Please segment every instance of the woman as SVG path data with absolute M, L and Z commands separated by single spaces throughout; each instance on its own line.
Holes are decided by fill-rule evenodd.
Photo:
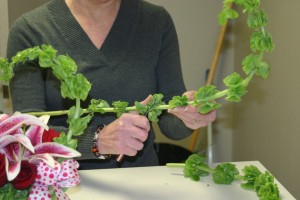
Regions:
M 52 0 L 40 7 L 25 14 L 16 21 L 11 28 L 8 44 L 8 57 L 14 56 L 17 52 L 27 48 L 44 44 L 51 44 L 61 54 L 67 54 L 74 59 L 78 66 L 78 72 L 83 74 L 92 84 L 92 88 L 89 94 L 89 98 L 83 106 L 87 106 L 90 99 L 103 99 L 111 103 L 118 100 L 128 101 L 131 105 L 137 100 L 146 105 L 152 98 L 148 94 L 161 93 L 165 96 L 163 101 L 167 102 L 174 96 L 185 94 L 192 100 L 194 91 L 185 92 L 180 63 L 178 42 L 175 27 L 169 14 L 164 8 L 139 0 Z M 154 148 L 154 134 L 149 122 L 146 117 L 132 113 L 127 113 L 118 118 L 108 114 L 95 116 L 87 129 L 85 134 L 79 137 L 78 151 L 82 153 L 80 160 L 81 169 L 143 166 L 158 165 L 158 160 Z M 75 103 L 61 97 L 58 82 L 51 72 L 37 66 L 37 63 L 26 63 L 15 68 L 15 75 L 10 84 L 14 110 L 22 112 L 35 111 L 66 110 Z M 207 115 L 200 115 L 195 107 L 188 106 L 168 111 L 161 116 L 159 124 L 161 131 L 168 137 L 174 139 L 181 139 L 190 135 L 193 130 L 204 126 L 215 119 L 215 111 Z M 108 154 L 127 154 L 120 164 L 113 159 L 97 159 L 90 149 L 92 143 L 96 150 L 97 157 L 106 158 Z M 63 130 L 66 125 L 66 116 L 51 117 L 50 123 L 58 130 Z M 93 143 L 94 133 L 100 124 L 106 125 Z

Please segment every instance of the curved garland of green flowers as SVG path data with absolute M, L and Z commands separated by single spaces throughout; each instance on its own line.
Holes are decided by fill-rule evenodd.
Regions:
M 191 105 L 199 107 L 199 113 L 205 114 L 222 106 L 214 100 L 223 97 L 228 101 L 235 102 L 239 102 L 242 96 L 247 92 L 246 89 L 250 81 L 255 74 L 265 79 L 267 78 L 270 68 L 267 62 L 263 61 L 264 52 L 271 52 L 274 47 L 271 36 L 266 30 L 267 19 L 264 11 L 260 9 L 260 0 L 223 0 L 223 8 L 219 16 L 219 21 L 221 25 L 226 23 L 228 19 L 234 19 L 238 18 L 238 12 L 231 8 L 232 3 L 239 5 L 243 8 L 243 12 L 248 15 L 247 23 L 249 27 L 253 32 L 250 39 L 251 54 L 245 57 L 242 63 L 246 78 L 243 79 L 239 74 L 235 72 L 225 78 L 224 83 L 228 88 L 222 91 L 218 91 L 215 86 L 209 85 L 201 88 L 195 93 L 195 97 L 193 101 L 188 101 L 187 96 L 175 96 L 167 104 L 162 101 L 164 95 L 160 94 L 153 95 L 155 103 L 151 108 L 148 115 L 149 121 L 158 122 L 158 117 L 164 110 L 181 106 Z M 74 148 L 77 148 L 77 140 L 71 137 L 78 136 L 84 132 L 94 113 L 99 113 L 114 112 L 119 116 L 125 112 L 136 110 L 141 114 L 145 113 L 148 107 L 152 102 L 145 106 L 137 102 L 132 106 L 128 106 L 128 102 L 118 101 L 112 103 L 112 107 L 104 100 L 97 100 L 93 99 L 89 107 L 85 109 L 81 108 L 80 103 L 86 99 L 91 88 L 89 81 L 81 74 L 77 72 L 77 64 L 67 55 L 57 55 L 57 51 L 49 45 L 42 45 L 26 49 L 17 53 L 10 62 L 5 58 L 0 58 L 0 65 L 1 79 L 8 82 L 13 76 L 13 68 L 17 63 L 38 60 L 40 68 L 51 68 L 54 74 L 61 82 L 61 94 L 63 98 L 67 98 L 75 100 L 76 104 L 68 110 L 61 111 L 39 112 L 29 113 L 38 116 L 46 114 L 53 116 L 68 114 L 69 133 L 60 135 L 62 136 L 55 141 Z

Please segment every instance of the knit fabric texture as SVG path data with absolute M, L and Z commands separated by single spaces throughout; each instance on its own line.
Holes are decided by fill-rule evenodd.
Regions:
M 163 101 L 167 102 L 174 96 L 181 95 L 185 90 L 180 63 L 179 49 L 176 31 L 171 16 L 163 7 L 157 6 L 141 0 L 122 0 L 119 12 L 109 33 L 100 49 L 96 48 L 74 17 L 67 6 L 64 0 L 52 0 L 47 3 L 25 14 L 15 21 L 11 28 L 8 41 L 7 56 L 12 57 L 19 51 L 44 44 L 52 45 L 61 54 L 68 54 L 78 64 L 78 72 L 83 74 L 92 84 L 92 88 L 86 101 L 81 103 L 83 108 L 87 107 L 92 99 L 103 99 L 110 103 L 120 100 L 129 102 L 133 106 L 135 101 L 142 101 L 150 94 L 160 93 L 164 95 Z M 15 75 L 10 84 L 14 111 L 26 112 L 31 111 L 49 111 L 69 109 L 75 102 L 61 97 L 59 81 L 55 78 L 50 70 L 39 68 L 37 61 L 18 65 L 14 68 Z M 77 160 L 82 160 L 81 168 L 103 168 L 158 165 L 157 156 L 154 150 L 154 141 L 155 137 L 152 128 L 143 150 L 133 157 L 125 156 L 124 160 L 118 164 L 113 160 L 104 161 L 96 159 L 90 149 L 93 139 L 93 135 L 99 124 L 108 124 L 117 118 L 114 114 L 96 114 L 83 135 L 78 138 L 78 149 L 83 155 Z M 190 135 L 191 131 L 177 118 L 165 112 L 160 118 L 159 126 L 164 135 L 173 139 L 181 139 Z M 66 116 L 51 117 L 49 124 L 57 130 L 67 131 Z

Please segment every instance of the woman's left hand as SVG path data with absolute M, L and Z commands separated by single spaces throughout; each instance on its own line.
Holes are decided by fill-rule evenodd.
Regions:
M 178 107 L 174 109 L 169 109 L 168 112 L 176 116 L 183 121 L 184 124 L 188 127 L 192 129 L 196 129 L 207 126 L 209 123 L 213 122 L 216 118 L 216 110 L 215 110 L 203 115 L 198 112 L 198 107 L 193 106 L 191 105 L 187 105 L 189 106 L 182 107 Z M 184 95 L 186 95 L 190 101 L 194 99 L 194 93 L 197 91 L 188 91 L 183 94 Z

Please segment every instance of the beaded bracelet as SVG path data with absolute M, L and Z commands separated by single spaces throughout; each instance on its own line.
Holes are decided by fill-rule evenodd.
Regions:
M 99 153 L 99 149 L 97 143 L 98 137 L 101 131 L 105 126 L 106 125 L 102 124 L 97 128 L 97 132 L 96 130 L 93 140 L 93 144 L 91 148 L 91 150 L 96 157 L 100 159 L 107 159 L 111 158 L 111 154 L 103 154 Z

